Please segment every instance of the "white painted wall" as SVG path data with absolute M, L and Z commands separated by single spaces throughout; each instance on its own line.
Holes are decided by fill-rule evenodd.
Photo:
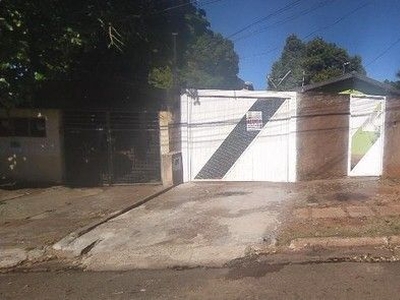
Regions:
M 187 93 L 181 96 L 182 146 L 183 170 L 185 182 L 193 180 L 202 168 L 254 103 L 260 98 L 280 98 L 287 99 L 233 166 L 222 180 L 231 181 L 296 181 L 296 122 L 295 118 L 296 102 L 296 94 L 284 92 L 254 91 L 230 91 L 208 90 L 197 90 L 197 97 L 191 96 Z

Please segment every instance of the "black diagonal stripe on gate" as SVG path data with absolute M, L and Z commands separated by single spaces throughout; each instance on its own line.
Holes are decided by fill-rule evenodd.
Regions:
M 222 179 L 227 173 L 256 137 L 259 133 L 259 131 L 248 131 L 247 128 L 246 113 L 239 122 L 207 162 L 196 176 L 195 179 Z M 269 98 L 267 99 L 263 98 L 256 101 L 248 111 L 258 111 L 262 112 L 262 127 L 265 126 L 283 103 L 286 99 L 278 98 Z

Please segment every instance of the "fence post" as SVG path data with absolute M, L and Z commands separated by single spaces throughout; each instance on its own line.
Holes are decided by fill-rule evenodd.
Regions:
M 113 156 L 112 141 L 111 124 L 110 117 L 110 113 L 108 110 L 106 113 L 106 122 L 107 146 L 107 151 L 108 171 L 108 184 L 111 185 L 112 185 L 113 181 Z
M 172 167 L 172 162 L 170 158 L 170 132 L 169 128 L 172 120 L 172 114 L 168 111 L 159 111 L 160 143 L 160 162 L 161 178 L 163 185 L 168 186 L 173 184 Z

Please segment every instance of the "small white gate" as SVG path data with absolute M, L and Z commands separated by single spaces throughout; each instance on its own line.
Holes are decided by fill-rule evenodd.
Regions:
M 261 181 L 282 182 L 295 181 L 296 173 L 296 140 L 295 136 L 296 126 L 295 118 L 296 102 L 295 93 L 270 92 L 198 90 L 182 96 L 181 108 L 182 112 L 182 149 L 184 181 L 201 180 L 248 181 Z
M 382 172 L 384 136 L 385 112 L 385 97 L 379 96 L 358 96 L 352 95 L 350 99 L 349 145 L 348 166 L 348 172 L 349 176 L 380 176 Z

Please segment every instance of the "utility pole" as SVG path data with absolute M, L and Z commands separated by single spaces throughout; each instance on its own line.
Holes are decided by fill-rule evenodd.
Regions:
M 178 33 L 177 32 L 173 32 L 172 34 L 173 40 L 173 71 L 172 69 L 173 75 L 173 89 L 175 90 L 177 87 L 177 37 Z
M 173 64 L 172 71 L 173 81 L 172 92 L 170 96 L 171 98 L 171 105 L 169 109 L 172 114 L 172 126 L 170 129 L 170 133 L 173 138 L 171 147 L 172 151 L 175 151 L 181 149 L 180 138 L 181 138 L 180 127 L 175 124 L 180 124 L 180 92 L 178 80 L 177 67 L 177 40 L 178 32 L 172 32 L 173 44 Z

